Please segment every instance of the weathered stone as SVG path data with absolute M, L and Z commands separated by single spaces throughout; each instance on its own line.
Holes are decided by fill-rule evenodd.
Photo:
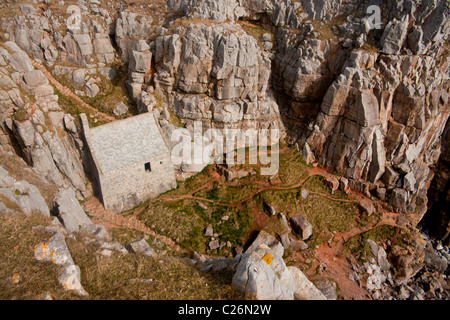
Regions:
M 256 250 L 259 246 L 263 244 L 270 248 L 277 254 L 281 256 L 283 255 L 284 250 L 282 245 L 276 238 L 264 231 L 260 231 L 255 239 L 250 246 L 246 249 L 245 253 L 250 253 Z
M 337 300 L 338 298 L 337 287 L 335 282 L 328 280 L 320 280 L 314 283 L 317 288 L 322 292 L 327 299 L 328 300 Z
M 83 296 L 87 296 L 88 294 L 83 288 L 81 284 L 81 276 L 79 267 L 75 265 L 63 236 L 61 232 L 57 231 L 46 243 L 41 243 L 36 246 L 34 250 L 34 255 L 37 260 L 42 261 L 49 261 L 62 266 L 62 268 L 58 277 L 58 280 L 65 290 L 74 292 L 76 294 Z
M 263 203 L 264 208 L 269 215 L 272 216 L 276 215 L 277 212 L 276 212 L 275 208 L 271 206 L 271 205 L 266 202 Z
M 312 225 L 308 222 L 304 216 L 300 214 L 297 214 L 290 218 L 290 220 L 292 225 L 294 229 L 297 233 L 299 233 L 303 240 L 305 240 L 309 238 L 312 234 L 313 230 Z
M 415 187 L 416 183 L 416 180 L 413 172 L 410 172 L 404 176 L 403 181 L 403 187 L 407 190 L 411 192 L 413 192 L 417 189 Z
M 29 71 L 24 74 L 24 80 L 26 84 L 32 87 L 35 87 L 48 84 L 48 80 L 40 70 L 32 70 L 34 71 Z
M 76 294 L 82 296 L 88 296 L 88 293 L 84 289 L 81 284 L 81 273 L 80 268 L 76 265 L 72 265 L 64 267 L 61 273 L 58 278 L 59 283 L 63 286 L 64 289 L 68 291 L 72 291 Z
M 429 249 L 425 250 L 424 262 L 427 266 L 431 267 L 436 270 L 440 272 L 444 272 L 447 268 L 448 267 L 448 263 L 446 259 L 442 257 L 441 257 L 433 251 Z
M 380 41 L 383 53 L 388 54 L 397 54 L 399 53 L 406 38 L 407 34 L 407 29 L 409 20 L 407 18 L 403 21 L 394 20 L 387 25 Z
M 138 239 L 126 244 L 125 247 L 131 252 L 136 254 L 140 254 L 146 256 L 157 256 L 156 252 L 152 249 L 145 239 L 141 238 L 142 239 Z
M 401 210 L 406 210 L 406 206 L 408 202 L 408 194 L 406 190 L 401 188 L 395 188 L 392 192 L 390 197 L 389 199 L 389 203 L 396 208 L 400 209 Z
M 147 73 L 150 69 L 151 64 L 152 56 L 151 52 L 147 51 L 148 52 L 143 52 L 133 51 L 129 66 L 130 70 L 132 70 L 138 72 Z
M 295 283 L 295 287 L 294 296 L 296 300 L 327 300 L 327 297 L 310 281 L 307 278 L 298 268 L 294 267 L 288 267 L 289 272 L 292 274 Z
M 371 200 L 366 198 L 361 198 L 359 202 L 360 205 L 369 216 L 373 214 L 375 211 L 375 207 Z
M 250 295 L 259 300 L 292 300 L 294 296 L 295 287 L 293 278 L 286 266 L 282 258 L 273 250 L 263 244 L 258 247 L 251 253 L 244 254 L 237 265 L 235 273 L 232 280 L 233 286 L 236 290 Z
M 211 227 L 207 227 L 205 231 L 205 236 L 210 237 L 212 237 L 214 234 L 213 228 Z
M 217 240 L 212 240 L 211 242 L 210 240 L 209 246 L 210 250 L 215 250 L 219 248 L 220 246 L 220 242 Z
M 80 229 L 80 232 L 88 236 L 90 236 L 96 239 L 101 240 L 108 241 L 112 240 L 110 235 L 104 226 L 99 224 L 91 224 L 85 226 Z
M 336 177 L 332 176 L 327 176 L 324 181 L 325 184 L 330 187 L 332 195 L 334 192 L 338 190 L 340 184 L 338 179 Z
M 69 233 L 81 231 L 79 230 L 84 227 L 93 224 L 89 218 L 85 213 L 83 209 L 76 198 L 74 190 L 70 188 L 67 189 L 60 189 L 55 199 L 55 214 L 58 216 L 62 223 Z
M 383 271 L 388 271 L 391 267 L 391 265 L 387 259 L 387 255 L 385 251 L 382 247 L 377 245 L 373 240 L 367 239 L 366 242 L 369 246 L 373 255 L 378 263 L 378 264 Z
M 307 198 L 309 194 L 309 190 L 305 189 L 302 189 L 301 191 L 301 195 L 303 199 L 306 199 Z
M 128 108 L 123 102 L 119 102 L 114 108 L 113 113 L 118 116 L 126 114 L 128 112 Z
M 357 123 L 361 126 L 365 127 L 377 125 L 381 122 L 380 121 L 379 108 L 378 101 L 374 94 L 367 90 L 359 91 L 357 96 L 356 103 L 352 104 L 348 110 L 346 114 L 347 118 Z
M 282 244 L 284 249 L 287 250 L 291 245 L 290 238 L 289 240 L 289 235 L 288 233 L 284 233 L 280 235 L 281 243 Z
M 290 242 L 292 247 L 294 251 L 302 251 L 307 249 L 308 247 L 308 245 L 303 241 L 298 241 L 292 238 L 290 238 Z

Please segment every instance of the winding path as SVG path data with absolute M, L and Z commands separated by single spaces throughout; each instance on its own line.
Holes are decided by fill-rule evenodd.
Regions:
M 71 91 L 70 89 L 63 85 L 56 79 L 53 76 L 43 65 L 33 60 L 32 63 L 34 67 L 41 71 L 54 87 L 64 96 L 70 100 L 75 100 L 77 103 L 85 108 L 89 109 L 96 113 L 100 117 L 105 120 L 114 121 L 117 119 L 111 116 L 99 111 L 99 110 L 83 101 L 80 97 Z
M 92 216 L 92 221 L 103 224 L 107 229 L 118 228 L 125 228 L 139 231 L 152 236 L 156 238 L 160 241 L 168 246 L 178 252 L 185 252 L 185 250 L 183 249 L 172 240 L 155 232 L 149 228 L 143 223 L 134 216 L 125 216 L 107 211 L 96 197 L 92 196 L 83 204 L 83 208 L 85 212 Z

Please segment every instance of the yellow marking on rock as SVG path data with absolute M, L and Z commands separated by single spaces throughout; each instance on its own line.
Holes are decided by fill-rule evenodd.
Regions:
M 269 265 L 271 265 L 273 258 L 272 254 L 268 253 L 267 254 L 266 253 L 262 259 Z

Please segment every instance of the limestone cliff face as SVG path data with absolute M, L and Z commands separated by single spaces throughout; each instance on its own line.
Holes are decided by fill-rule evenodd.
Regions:
M 420 1 L 290 0 L 213 1 L 205 0 L 163 0 L 136 7 L 128 7 L 120 2 L 102 5 L 95 1 L 80 1 L 77 5 L 81 13 L 81 22 L 78 30 L 67 30 L 66 21 L 71 14 L 58 4 L 19 5 L 16 16 L 4 19 L 1 26 L 4 34 L 35 59 L 51 67 L 55 73 L 65 74 L 80 87 L 79 93 L 95 97 L 101 87 L 100 74 L 112 79 L 118 64 L 126 64 L 128 92 L 137 105 L 138 112 L 152 111 L 160 117 L 161 131 L 168 135 L 175 128 L 168 111 L 173 111 L 188 129 L 192 129 L 193 121 L 200 120 L 209 128 L 279 128 L 285 131 L 290 142 L 298 146 L 307 162 L 318 162 L 350 179 L 350 186 L 357 190 L 387 200 L 396 210 L 421 216 L 427 211 L 427 192 L 434 173 L 429 169 L 436 164 L 440 156 L 444 127 L 449 116 L 449 1 Z M 366 10 L 372 5 L 378 6 L 380 14 L 379 21 Z M 0 97 L 4 101 L 21 94 L 11 89 Z M 2 135 L 3 144 L 7 143 L 8 135 Z
M 66 187 L 71 186 L 82 195 L 86 190 L 86 184 L 84 172 L 77 147 L 77 143 L 82 143 L 77 138 L 77 132 L 73 117 L 63 112 L 57 102 L 58 98 L 54 93 L 53 88 L 43 73 L 39 70 L 35 70 L 30 59 L 14 42 L 8 41 L 0 50 L 0 56 L 3 62 L 2 75 L 4 86 L 0 92 L 3 98 L 1 106 L 2 128 L 0 146 L 3 153 L 15 151 L 26 160 L 27 164 L 31 166 L 40 177 L 59 187 Z

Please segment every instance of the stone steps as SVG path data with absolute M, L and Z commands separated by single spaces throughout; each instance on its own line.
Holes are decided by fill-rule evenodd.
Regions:
M 156 238 L 163 243 L 169 246 L 173 249 L 177 251 L 183 251 L 183 249 L 177 245 L 174 241 L 164 236 L 158 234 L 149 228 L 142 222 L 133 216 L 127 216 L 127 217 L 105 210 L 103 206 L 99 200 L 95 197 L 92 197 L 83 204 L 83 210 L 91 216 L 99 223 L 103 223 L 106 222 L 122 228 L 131 229 L 139 231 L 152 236 Z

